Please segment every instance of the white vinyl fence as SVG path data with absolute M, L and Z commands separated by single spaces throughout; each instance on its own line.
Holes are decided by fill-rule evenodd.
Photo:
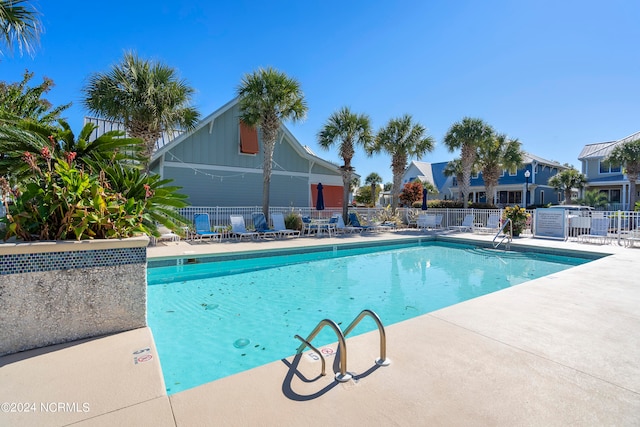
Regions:
M 569 212 L 567 216 L 567 240 L 577 240 L 582 234 L 590 234 L 591 218 L 609 218 L 609 237 L 619 243 L 629 232 L 640 228 L 640 212 L 619 211 L 585 211 L 577 213 Z M 495 214 L 502 217 L 502 209 L 459 209 L 431 208 L 426 211 L 413 208 L 398 208 L 396 213 L 402 223 L 406 228 L 412 224 L 412 218 L 416 218 L 420 213 L 437 214 L 443 215 L 442 228 L 460 225 L 467 214 L 474 214 L 474 226 L 486 226 L 490 215 Z M 262 211 L 261 206 L 239 207 L 200 207 L 184 208 L 180 210 L 181 214 L 191 221 L 196 213 L 208 213 L 212 227 L 229 226 L 231 215 L 242 215 L 245 219 L 247 226 L 252 227 L 252 213 Z M 270 207 L 270 213 L 279 212 L 285 216 L 292 212 L 298 215 L 306 215 L 316 218 L 330 218 L 333 214 L 342 213 L 342 208 L 329 208 L 319 211 L 312 207 Z M 386 215 L 389 211 L 384 208 L 350 208 L 348 212 L 356 212 L 365 221 L 378 221 Z M 523 234 L 535 234 L 535 210 L 527 210 L 531 216 L 530 227 L 524 230 Z

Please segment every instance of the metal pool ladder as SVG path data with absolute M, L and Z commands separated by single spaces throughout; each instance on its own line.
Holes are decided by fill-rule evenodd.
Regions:
M 513 231 L 513 225 L 511 219 L 507 218 L 505 222 L 500 229 L 496 234 L 493 239 L 492 243 L 495 250 L 500 246 L 500 244 L 507 240 L 506 249 L 509 250 L 512 239 Z M 496 244 L 496 240 L 504 230 L 507 225 L 509 225 L 510 232 L 508 235 L 503 233 L 502 239 Z
M 310 343 L 325 326 L 329 326 L 337 334 L 340 356 L 340 371 L 335 377 L 338 382 L 345 382 L 351 379 L 352 375 L 347 370 L 347 352 L 346 337 L 364 317 L 370 316 L 377 325 L 380 336 L 380 358 L 376 359 L 375 363 L 380 366 L 387 366 L 392 362 L 386 356 L 386 334 L 382 323 L 378 315 L 371 310 L 365 309 L 356 317 L 346 329 L 344 333 L 336 323 L 329 319 L 322 319 L 306 339 L 296 334 L 295 338 L 303 342 L 297 349 L 297 354 L 300 354 L 307 346 L 318 354 L 322 363 L 322 376 L 326 375 L 325 368 L 325 361 L 321 352 Z

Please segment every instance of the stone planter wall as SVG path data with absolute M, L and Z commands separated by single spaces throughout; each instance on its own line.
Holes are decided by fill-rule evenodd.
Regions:
M 148 237 L 91 241 L 36 242 L 32 243 L 0 244 L 0 356 L 20 351 L 133 329 L 146 326 L 146 249 Z

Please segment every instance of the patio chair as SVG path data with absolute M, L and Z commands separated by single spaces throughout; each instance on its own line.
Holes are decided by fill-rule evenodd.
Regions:
M 317 225 L 312 223 L 311 217 L 306 215 L 301 217 L 303 227 L 302 231 L 302 235 L 306 234 L 305 233 L 305 232 L 309 235 L 313 232 L 318 232 Z
M 271 217 L 273 224 L 274 230 L 279 233 L 280 237 L 291 236 L 300 236 L 300 231 L 292 229 L 287 229 L 285 224 L 284 217 L 282 213 L 271 213 Z
M 589 243 L 593 242 L 597 243 L 606 244 L 608 240 L 609 218 L 607 217 L 603 217 L 599 218 L 591 218 L 591 221 L 589 233 L 578 235 L 578 242 Z
M 462 225 L 453 225 L 448 227 L 449 230 L 460 231 L 458 232 L 467 231 L 471 232 L 473 231 L 474 223 L 474 215 L 472 214 L 467 214 L 464 218 L 461 224 Z
M 199 239 L 202 241 L 203 238 L 214 239 L 221 240 L 221 235 L 218 233 L 211 230 L 210 221 L 209 215 L 206 213 L 194 214 L 194 228 L 195 230 L 193 235 L 194 239 Z
M 636 242 L 640 243 L 640 229 L 634 229 L 636 230 L 631 230 L 628 234 L 624 239 L 624 243 L 625 247 L 632 247 L 634 246 Z
M 265 216 L 262 212 L 256 212 L 252 214 L 253 222 L 255 230 L 259 233 L 261 238 L 274 238 L 278 237 L 280 233 L 277 231 L 268 227 Z
M 435 221 L 435 228 L 438 229 L 442 229 L 443 214 L 436 214 Z
M 417 227 L 417 221 L 418 215 L 417 211 L 410 209 L 409 208 L 406 212 L 407 227 L 411 228 L 413 227 Z
M 479 233 L 485 233 L 490 234 L 497 233 L 500 229 L 500 219 L 499 215 L 495 214 L 491 214 L 488 218 L 486 226 L 478 227 L 474 227 L 472 231 Z
M 256 232 L 251 232 L 247 230 L 245 224 L 243 216 L 239 215 L 231 215 L 230 217 L 232 229 L 230 234 L 237 237 L 239 242 L 244 237 L 248 237 L 252 239 L 257 239 L 260 237 L 260 233 Z

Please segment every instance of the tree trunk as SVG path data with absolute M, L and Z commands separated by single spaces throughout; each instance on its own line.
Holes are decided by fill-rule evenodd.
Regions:
M 462 147 L 461 152 L 461 159 L 463 171 L 463 179 L 461 183 L 459 183 L 460 188 L 463 198 L 463 208 L 466 209 L 468 208 L 468 196 L 470 185 L 471 174 L 476 155 L 474 147 L 470 145 L 465 143 Z
M 629 185 L 629 211 L 634 211 L 637 191 L 636 188 L 637 187 L 636 182 L 638 178 L 638 174 L 636 173 L 630 173 L 627 169 L 627 176 L 629 180 L 630 184 Z
M 406 168 L 407 155 L 395 154 L 392 159 L 393 186 L 392 193 L 392 208 L 395 210 L 398 206 L 401 183 L 402 176 Z
M 268 225 L 269 217 L 270 191 L 270 181 L 272 170 L 272 160 L 278 131 L 280 124 L 275 113 L 264 116 L 262 122 L 263 152 L 263 195 L 262 210 Z
M 147 174 L 149 173 L 150 159 L 154 152 L 157 140 L 162 136 L 162 132 L 150 129 L 144 123 L 136 122 L 130 122 L 126 124 L 126 129 L 130 136 L 134 138 L 138 138 L 142 140 L 144 145 L 143 154 L 144 159 L 143 162 L 144 169 Z
M 376 186 L 378 186 L 374 183 L 373 182 L 370 186 L 371 188 L 372 206 L 373 207 L 377 206 L 376 205 Z
M 572 197 L 571 198 L 572 188 L 570 187 L 566 187 L 564 191 L 565 203 L 563 204 L 570 204 Z
M 351 169 L 350 165 L 348 166 L 346 165 L 341 168 L 342 177 L 343 181 L 343 201 L 342 216 L 345 221 L 348 219 L 348 200 L 350 187 L 351 177 Z

